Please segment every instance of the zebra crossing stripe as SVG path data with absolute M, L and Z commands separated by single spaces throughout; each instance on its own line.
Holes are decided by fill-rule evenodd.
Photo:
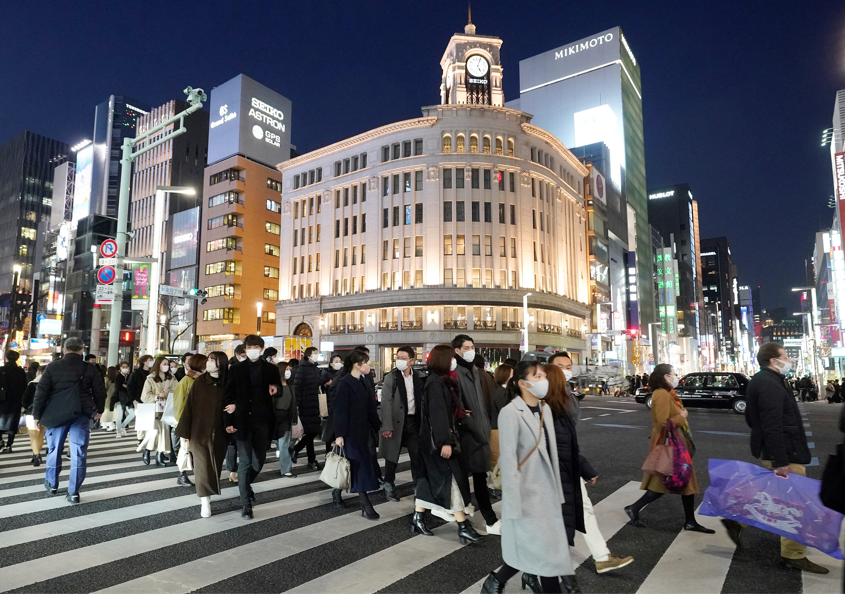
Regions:
M 98 591 L 97 594 L 145 594 L 164 591 L 170 594 L 191 592 L 302 552 L 326 545 L 335 540 L 361 532 L 379 525 L 355 513 L 348 513 L 341 516 L 332 518 L 192 561 Z M 381 523 L 397 519 L 413 512 L 413 500 L 409 497 L 398 503 L 385 503 L 374 506 L 381 516 Z M 318 497 L 311 495 L 295 499 L 308 499 L 326 503 L 330 500 L 330 491 L 321 491 Z M 215 532 L 229 529 L 234 526 L 243 526 L 243 520 L 237 517 L 225 522 L 225 527 Z M 274 504 L 256 506 L 256 520 L 267 517 L 265 510 Z M 397 484 L 411 481 L 410 470 L 397 474 Z M 178 531 L 168 528 L 170 532 L 182 532 L 186 524 L 181 524 Z M 217 516 L 199 521 L 205 523 Z M 160 548 L 157 539 L 153 546 Z M 4 582 L 0 572 L 0 584 Z M 195 539 L 198 534 L 189 534 Z M 282 503 L 294 501 L 285 499 Z M 292 509 L 283 513 L 296 511 Z
M 145 477 L 153 477 L 177 472 L 175 466 L 165 468 L 154 468 L 132 472 L 117 473 L 91 477 L 86 475 L 83 487 L 110 482 Z M 35 485 L 0 490 L 0 500 L 10 497 L 35 493 L 44 492 L 43 480 L 44 472 L 40 476 L 43 482 Z M 89 494 L 99 493 L 105 489 L 90 491 L 83 490 L 83 498 L 85 502 L 89 501 Z M 65 480 L 59 483 L 59 490 L 66 489 L 69 481 Z M 60 476 L 67 476 L 70 471 L 63 471 Z M 161 485 L 162 481 L 151 481 Z M 8 517 L 3 515 L 0 510 L 0 517 Z M 134 483 L 139 486 L 145 483 Z M 136 466 L 132 465 L 117 465 L 120 466 Z M 173 474 L 173 479 L 178 475 Z M 169 486 L 175 486 L 172 482 Z M 59 502 L 64 501 L 60 497 Z

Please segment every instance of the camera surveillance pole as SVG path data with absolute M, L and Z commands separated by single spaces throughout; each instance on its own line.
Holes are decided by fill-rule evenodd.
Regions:
M 122 149 L 121 172 L 116 239 L 117 247 L 115 273 L 115 292 L 111 310 L 109 330 L 108 366 L 118 365 L 118 352 L 122 313 L 124 264 L 130 196 L 130 187 L 133 163 L 138 156 L 186 132 L 184 117 L 200 110 L 208 95 L 203 90 L 188 87 L 184 90 L 190 107 L 185 110 L 149 129 L 143 134 L 133 139 L 125 137 Z M 162 133 L 160 138 L 135 151 L 136 145 L 150 141 L 157 133 Z M 169 132 L 167 127 L 178 122 L 179 127 Z M 154 246 L 154 250 L 161 247 Z

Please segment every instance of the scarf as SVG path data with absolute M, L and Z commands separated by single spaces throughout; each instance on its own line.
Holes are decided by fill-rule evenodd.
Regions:
M 689 426 L 688 419 L 684 419 L 683 423 L 677 427 L 688 441 L 690 454 L 692 456 L 696 449 Z M 686 410 L 675 390 L 673 389 L 669 392 L 676 404 L 681 410 Z

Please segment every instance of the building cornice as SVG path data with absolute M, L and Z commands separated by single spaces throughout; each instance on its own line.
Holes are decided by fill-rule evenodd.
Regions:
M 543 129 L 529 123 L 523 123 L 521 126 L 524 132 L 535 136 L 544 140 L 553 146 L 583 178 L 589 173 L 587 169 L 555 136 Z
M 332 153 L 345 150 L 357 144 L 399 131 L 418 128 L 432 127 L 437 121 L 437 116 L 416 118 L 395 123 L 380 127 L 298 157 L 278 164 L 275 168 L 282 172 L 293 167 L 299 166 L 312 160 L 324 157 Z

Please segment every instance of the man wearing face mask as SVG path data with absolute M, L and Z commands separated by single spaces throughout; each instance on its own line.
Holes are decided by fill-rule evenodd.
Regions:
M 252 504 L 256 498 L 251 484 L 262 470 L 271 441 L 277 438 L 273 398 L 281 388 L 281 378 L 277 367 L 260 358 L 264 345 L 263 339 L 256 335 L 250 335 L 243 339 L 248 361 L 233 366 L 229 371 L 226 382 L 224 411 L 230 416 L 226 422 L 226 432 L 235 435 L 237 443 L 238 465 L 238 482 L 242 515 L 246 519 L 253 519 Z
M 384 489 L 388 501 L 399 501 L 394 485 L 396 470 L 401 449 L 406 448 L 410 457 L 412 474 L 415 479 L 419 450 L 419 430 L 417 401 L 421 396 L 424 385 L 423 379 L 413 370 L 415 351 L 411 346 L 403 346 L 398 349 L 395 360 L 395 368 L 384 377 L 380 414 L 382 423 L 379 444 L 379 457 L 385 458 Z
M 501 535 L 501 525 L 493 509 L 486 481 L 490 458 L 490 438 L 491 428 L 488 414 L 485 405 L 483 390 L 478 375 L 478 371 L 474 364 L 476 353 L 472 338 L 466 335 L 456 335 L 451 344 L 455 353 L 456 371 L 466 416 L 461 424 L 460 433 L 461 443 L 460 460 L 465 472 L 473 477 L 473 487 L 478 505 L 486 524 L 488 534 Z
M 779 343 L 771 342 L 763 345 L 758 350 L 757 359 L 761 369 L 749 382 L 746 392 L 747 402 L 746 421 L 752 431 L 750 441 L 752 455 L 760 460 L 764 468 L 773 469 L 776 475 L 786 478 L 791 472 L 806 477 L 805 465 L 811 462 L 811 458 L 800 412 L 792 392 L 785 384 L 785 378 L 794 367 L 785 350 Z M 806 546 L 781 536 L 781 557 L 784 565 L 804 571 L 821 574 L 829 573 L 827 569 L 810 561 L 805 555 Z M 743 528 L 742 524 L 729 520 L 723 520 L 729 535 L 735 543 L 739 544 Z

